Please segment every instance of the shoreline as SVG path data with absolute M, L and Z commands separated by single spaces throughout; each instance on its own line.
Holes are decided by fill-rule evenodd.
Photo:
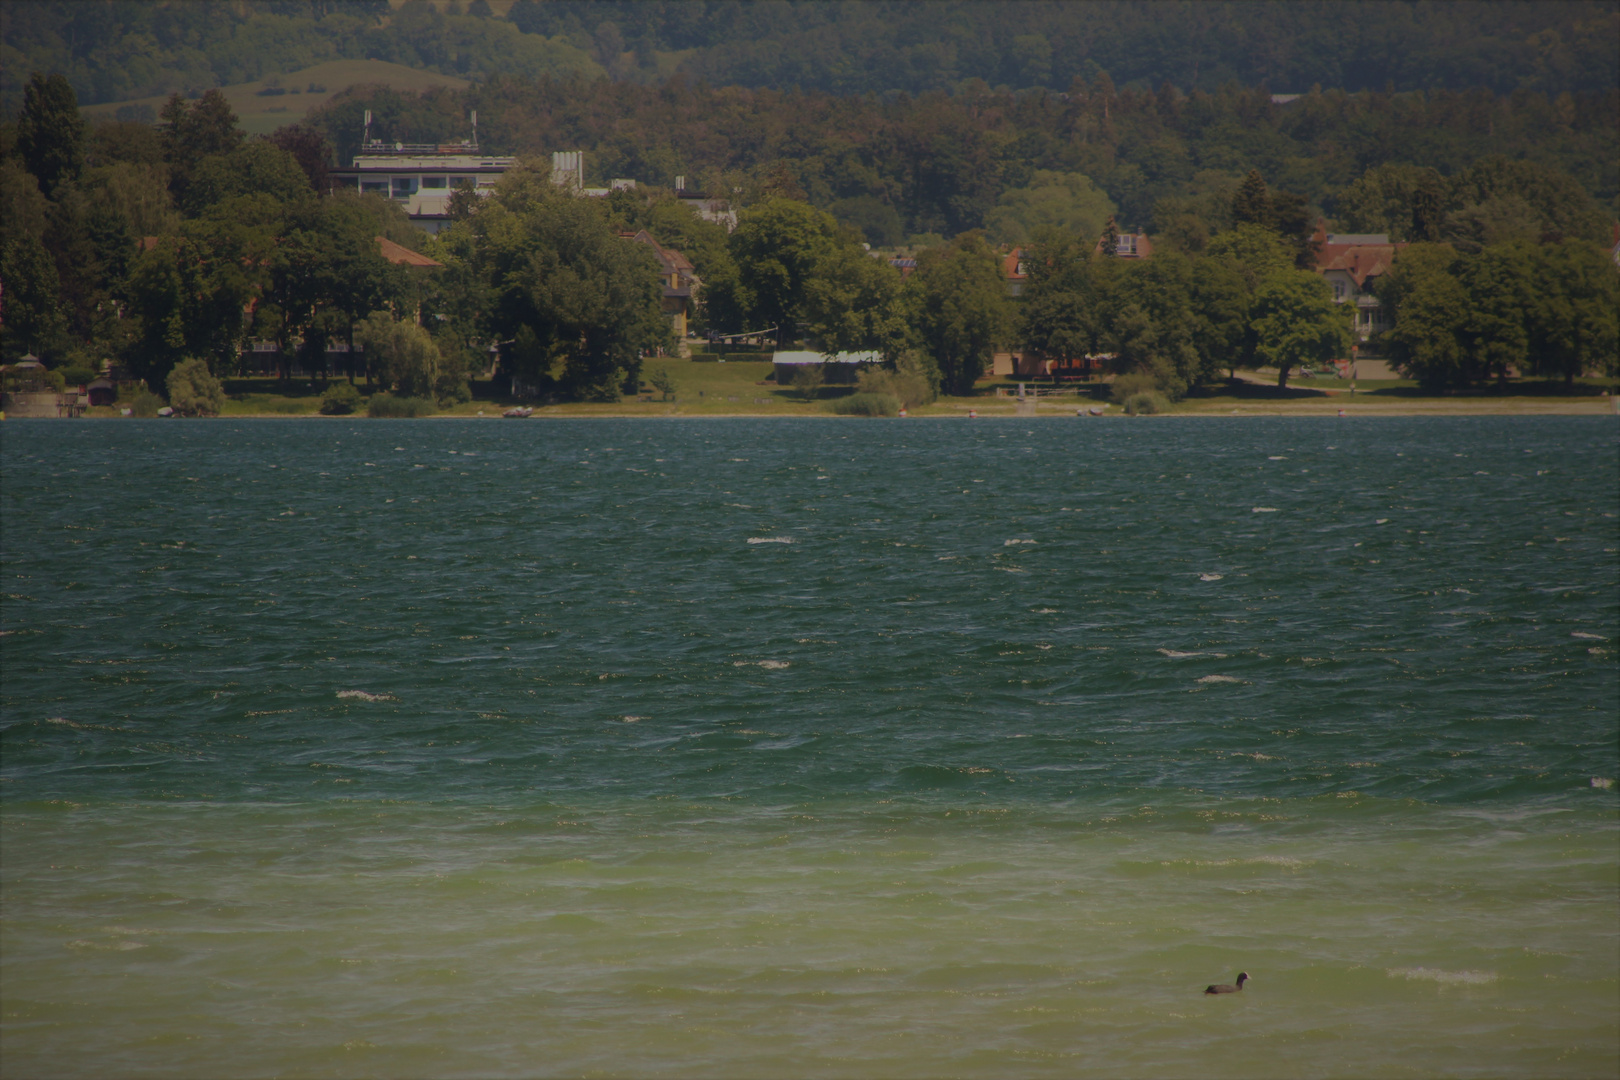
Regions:
M 817 410 L 789 411 L 641 410 L 610 406 L 558 406 L 538 408 L 530 418 L 508 418 L 496 413 L 445 412 L 423 417 L 376 418 L 361 414 L 330 416 L 315 412 L 294 414 L 275 412 L 230 413 L 208 418 L 148 418 L 155 419 L 369 421 L 375 419 L 399 419 L 447 421 L 629 419 L 664 420 L 790 420 L 819 419 L 833 421 L 892 420 L 1115 420 L 1236 419 L 1256 417 L 1315 417 L 1335 420 L 1371 417 L 1525 416 L 1539 417 L 1620 415 L 1617 399 L 1500 402 L 1427 400 L 1397 403 L 1246 403 L 1231 407 L 1221 404 L 1175 410 L 1151 415 L 1129 416 L 1115 406 L 1099 416 L 1062 407 L 1043 408 L 1033 413 L 1019 414 L 1015 407 L 979 406 L 926 407 L 905 417 L 843 416 Z M 110 421 L 138 419 L 116 415 L 86 415 L 73 420 Z M 68 418 L 8 417 L 0 413 L 0 421 L 63 420 Z M 969 408 L 978 414 L 967 416 Z

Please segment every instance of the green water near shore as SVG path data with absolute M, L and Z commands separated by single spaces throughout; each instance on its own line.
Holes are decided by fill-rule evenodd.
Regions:
M 0 1003 L 6 1076 L 1004 1076 L 1596 1076 L 1620 1069 L 1620 831 L 1616 830 L 1619 475 L 1614 421 L 1488 419 L 1132 424 L 592 421 L 479 426 L 370 422 L 14 424 L 2 428 L 3 680 L 0 702 Z M 1198 993 L 1242 969 L 1254 979 L 1239 997 Z

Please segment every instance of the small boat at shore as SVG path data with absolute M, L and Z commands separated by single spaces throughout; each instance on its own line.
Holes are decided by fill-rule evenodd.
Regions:
M 533 412 L 533 408 L 529 407 L 515 407 L 507 410 L 502 414 L 504 418 L 527 418 L 531 416 Z

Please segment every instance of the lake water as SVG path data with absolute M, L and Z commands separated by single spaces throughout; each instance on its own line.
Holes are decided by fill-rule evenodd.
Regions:
M 1620 1069 L 1620 719 L 1620 428 L 1613 419 L 1417 419 L 15 422 L 3 424 L 0 980 L 7 1077 L 1614 1076 Z M 1242 995 L 1201 995 L 1242 970 L 1253 977 Z

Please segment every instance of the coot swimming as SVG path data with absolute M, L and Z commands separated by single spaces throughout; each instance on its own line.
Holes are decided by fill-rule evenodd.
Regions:
M 1241 972 L 1237 975 L 1235 984 L 1212 984 L 1205 989 L 1204 994 L 1220 994 L 1240 992 L 1243 988 L 1244 984 L 1250 977 L 1247 972 Z

